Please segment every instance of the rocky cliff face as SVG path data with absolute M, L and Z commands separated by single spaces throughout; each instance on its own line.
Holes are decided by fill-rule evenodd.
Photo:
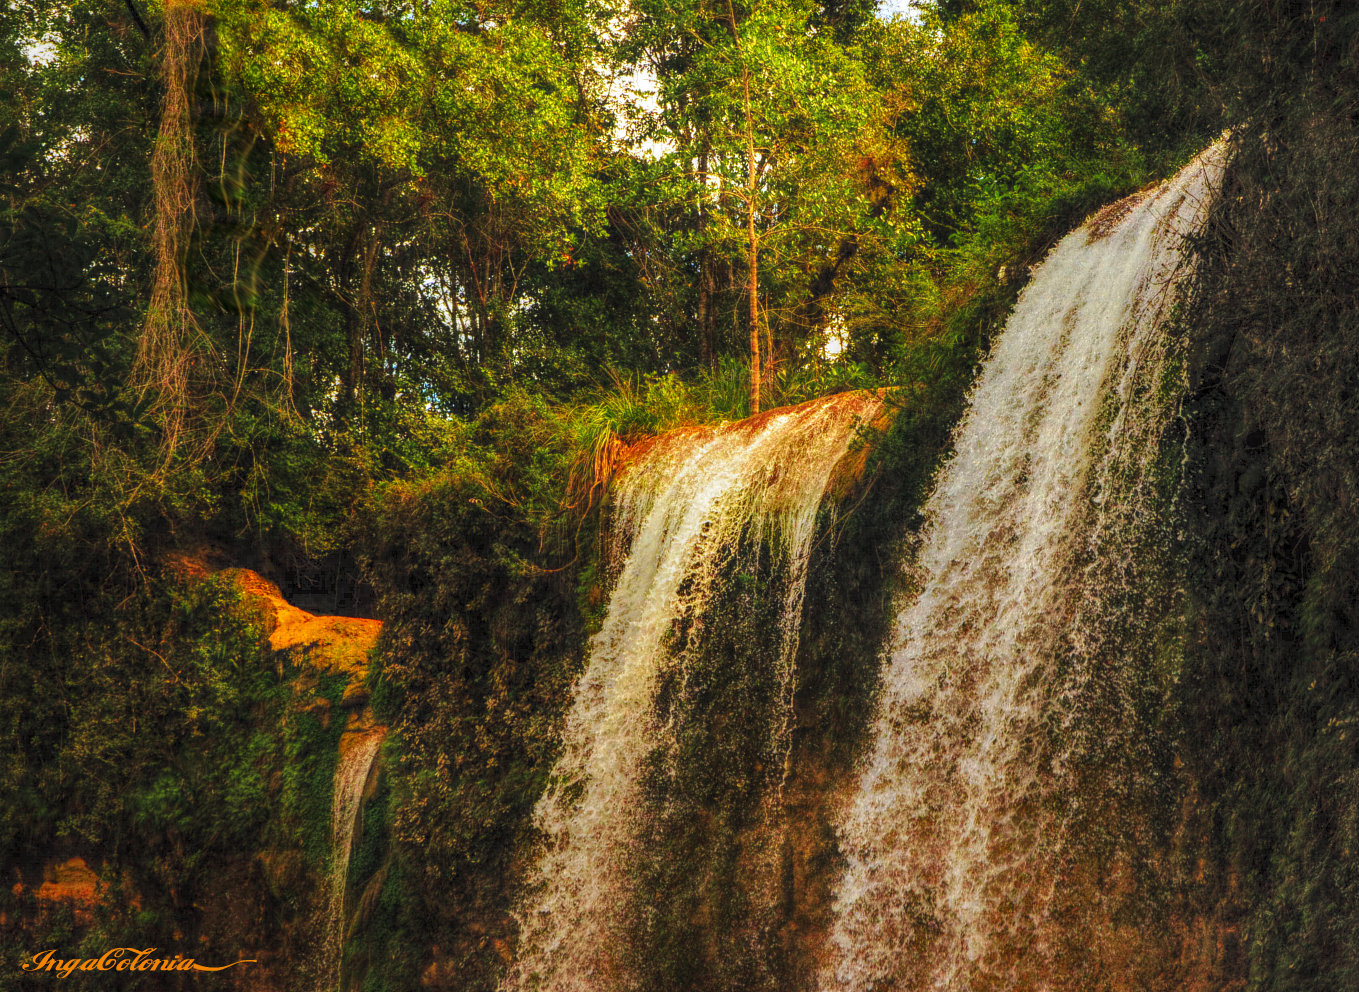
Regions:
M 366 682 L 370 657 L 383 626 L 379 620 L 328 615 L 317 615 L 298 608 L 286 600 L 277 586 L 250 569 L 236 568 L 224 572 L 239 588 L 243 596 L 261 615 L 270 646 L 274 651 L 285 653 L 298 670 L 298 689 L 303 690 L 314 688 L 324 676 L 344 677 L 344 692 L 337 706 L 357 728 L 370 719 L 366 708 L 368 693 Z
M 263 788 L 277 803 L 273 813 L 282 820 L 268 824 L 256 849 L 203 858 L 194 878 L 180 879 L 183 896 L 171 891 L 170 900 L 192 899 L 156 940 L 187 956 L 235 950 L 253 961 L 215 979 L 239 990 L 315 989 L 322 975 L 337 976 L 345 926 L 345 873 L 361 805 L 377 789 L 376 746 L 384 734 L 368 707 L 368 662 L 383 625 L 376 620 L 312 614 L 289 603 L 275 585 L 249 569 L 212 570 L 200 558 L 184 556 L 168 561 L 168 571 L 183 588 L 228 587 L 224 595 L 239 606 L 215 619 L 219 631 L 239 637 L 241 625 L 254 629 L 267 646 L 261 657 L 288 691 L 288 702 L 279 710 L 260 711 L 253 739 L 282 752 L 258 755 L 255 767 L 275 769 Z M 0 931 L 16 927 L 31 940 L 60 944 L 58 952 L 66 957 L 96 955 L 109 947 L 146 944 L 150 936 L 139 916 L 148 904 L 132 872 L 119 869 L 104 847 L 71 837 L 29 857 L 22 865 L 10 893 L 12 910 L 0 914 Z M 336 791 L 360 758 L 362 771 L 342 803 Z M 146 988 L 177 987 L 172 976 L 153 975 Z M 165 677 L 176 680 L 181 674 L 165 659 Z M 199 639 L 208 650 L 217 639 L 210 630 Z

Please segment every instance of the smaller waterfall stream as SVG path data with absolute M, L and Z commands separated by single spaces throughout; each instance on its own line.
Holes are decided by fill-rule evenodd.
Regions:
M 339 987 L 347 917 L 348 872 L 364 791 L 383 739 L 381 731 L 370 731 L 347 748 L 342 748 L 337 764 L 333 792 L 331 825 L 332 851 L 322 992 L 333 992 Z
M 566 725 L 564 749 L 535 819 L 547 842 L 529 897 L 520 910 L 520 951 L 506 984 L 507 988 L 591 992 L 633 987 L 629 950 L 639 913 L 634 874 L 645 815 L 640 777 L 648 756 L 665 747 L 667 736 L 655 709 L 658 678 L 678 666 L 683 683 L 685 660 L 673 642 L 680 623 L 703 624 L 706 605 L 745 547 L 766 547 L 781 578 L 777 628 L 766 633 L 775 662 L 785 701 L 791 685 L 807 563 L 824 494 L 855 439 L 858 422 L 878 416 L 882 403 L 870 394 L 846 394 L 767 414 L 732 426 L 681 431 L 658 440 L 628 466 L 613 487 L 610 540 L 613 561 L 623 561 L 601 631 L 594 638 Z M 784 739 L 787 722 L 773 732 Z

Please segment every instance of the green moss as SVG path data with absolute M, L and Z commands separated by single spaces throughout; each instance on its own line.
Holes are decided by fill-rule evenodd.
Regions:
M 431 965 L 434 945 L 462 988 L 492 986 L 503 963 L 494 942 L 512 938 L 508 914 L 517 856 L 530 835 L 529 816 L 555 757 L 560 725 L 587 638 L 580 591 L 595 548 L 593 515 L 571 520 L 563 512 L 569 470 L 576 456 L 570 423 L 540 399 L 520 395 L 487 414 L 469 434 L 469 448 L 428 479 L 392 488 L 381 497 L 368 541 L 368 567 L 386 619 L 371 677 L 374 710 L 392 729 L 390 868 L 386 885 L 399 892 L 383 931 L 363 938 L 371 963 L 365 981 L 379 988 L 408 988 L 412 968 Z
M 1359 588 L 1359 367 L 1353 347 L 1359 324 L 1359 233 L 1348 220 L 1359 205 L 1359 178 L 1335 164 L 1359 156 L 1359 131 L 1351 114 L 1335 114 L 1355 93 L 1354 58 L 1317 49 L 1315 59 L 1340 59 L 1275 105 L 1275 118 L 1244 131 L 1200 253 L 1202 260 L 1187 323 L 1194 333 L 1190 414 L 1193 487 L 1190 511 L 1189 633 L 1180 703 L 1184 707 L 1186 764 L 1199 799 L 1191 826 L 1208 838 L 1207 870 L 1196 899 L 1234 933 L 1223 968 L 1229 977 L 1254 992 L 1349 990 L 1359 983 L 1359 876 L 1354 855 L 1359 845 L 1359 616 L 1354 591 Z

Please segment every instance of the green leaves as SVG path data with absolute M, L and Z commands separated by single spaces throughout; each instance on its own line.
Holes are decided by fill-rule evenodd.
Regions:
M 558 232 L 588 220 L 596 112 L 590 105 L 591 67 L 567 56 L 550 26 L 523 16 L 499 19 L 495 10 L 476 14 L 461 4 L 436 3 L 377 19 L 339 0 L 288 10 L 222 1 L 218 6 L 224 63 L 258 108 L 281 154 L 322 165 L 369 161 L 401 183 L 433 175 L 445 180 L 464 175 L 535 218 L 525 229 L 541 230 L 546 221 Z

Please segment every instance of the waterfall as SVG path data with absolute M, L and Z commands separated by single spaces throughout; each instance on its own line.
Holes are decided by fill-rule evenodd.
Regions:
M 324 951 L 322 992 L 333 992 L 339 988 L 347 917 L 348 870 L 364 792 L 383 737 L 379 730 L 364 735 L 347 748 L 341 748 L 337 764 L 333 790 L 331 826 L 332 850 L 329 897 Z
M 1063 982 L 1083 933 L 1071 921 L 1136 884 L 1126 878 L 1111 881 L 1077 860 L 1067 826 L 1085 798 L 1072 782 L 1073 740 L 1100 735 L 1100 727 L 1079 727 L 1078 701 L 1121 679 L 1119 647 L 1100 637 L 1100 624 L 1120 622 L 1102 603 L 1127 592 L 1128 570 L 1104 559 L 1127 545 L 1119 530 L 1153 525 L 1160 511 L 1154 451 L 1171 422 L 1186 373 L 1163 328 L 1184 266 L 1183 241 L 1199 224 L 1225 164 L 1225 145 L 1213 145 L 1171 180 L 1101 211 L 1061 242 L 1036 271 L 989 356 L 927 506 L 912 595 L 899 612 L 868 754 L 838 833 L 847 864 L 838 888 L 828 954 L 817 979 L 821 989 L 847 991 L 1119 988 L 1116 963 L 1074 985 Z M 1123 585 L 1111 591 L 1095 580 L 1113 576 Z M 1098 810 L 1081 812 L 1100 829 Z
M 764 657 L 772 657 L 785 714 L 791 707 L 793 671 L 806 570 L 823 498 L 849 460 L 858 424 L 883 412 L 877 396 L 846 393 L 716 428 L 695 428 L 668 434 L 634 457 L 613 486 L 608 540 L 610 561 L 621 563 L 601 631 L 595 636 L 567 718 L 563 750 L 534 818 L 544 838 L 544 851 L 520 910 L 520 954 L 505 982 L 507 988 L 592 992 L 637 987 L 630 953 L 641 912 L 634 873 L 647 821 L 641 779 L 645 763 L 667 745 L 667 729 L 657 707 L 658 683 L 663 676 L 683 682 L 688 669 L 677 628 L 704 624 L 706 606 L 750 546 L 766 548 L 780 577 L 776 629 L 768 631 Z M 774 750 L 787 755 L 788 719 L 774 728 Z

